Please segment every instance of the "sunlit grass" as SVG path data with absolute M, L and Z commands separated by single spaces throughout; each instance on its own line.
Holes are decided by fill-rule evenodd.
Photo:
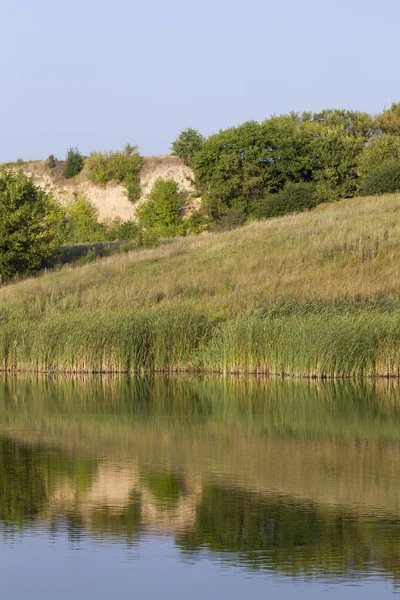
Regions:
M 77 268 L 66 268 L 38 277 L 0 288 L 0 365 L 8 369 L 87 371 L 204 370 L 224 372 L 257 372 L 329 377 L 363 375 L 398 375 L 400 339 L 400 195 L 382 197 L 358 198 L 321 206 L 309 213 L 252 223 L 235 231 L 177 239 L 157 247 L 115 256 Z

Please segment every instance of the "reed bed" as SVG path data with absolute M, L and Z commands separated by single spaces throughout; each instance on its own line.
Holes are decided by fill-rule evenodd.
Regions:
M 308 213 L 254 223 L 230 232 L 178 239 L 152 249 L 138 250 L 75 268 L 68 267 L 0 288 L 0 369 L 7 370 L 87 372 L 201 371 L 225 373 L 255 373 L 309 377 L 400 376 L 400 195 L 366 199 L 353 199 L 319 207 Z

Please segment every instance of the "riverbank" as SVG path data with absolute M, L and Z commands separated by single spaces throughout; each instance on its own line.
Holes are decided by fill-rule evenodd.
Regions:
M 321 206 L 311 212 L 254 223 L 229 232 L 175 239 L 156 248 L 134 251 L 75 268 L 70 267 L 0 288 L 0 368 L 4 370 L 87 372 L 196 371 L 231 373 L 252 373 L 306 377 L 400 376 L 400 195 L 369 198 L 358 198 Z

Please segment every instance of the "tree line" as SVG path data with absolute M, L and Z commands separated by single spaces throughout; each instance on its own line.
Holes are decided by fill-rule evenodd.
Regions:
M 66 209 L 57 205 L 49 194 L 40 189 L 23 172 L 4 169 L 0 175 L 0 276 L 4 279 L 17 273 L 39 269 L 62 243 L 99 242 L 121 239 L 136 239 L 138 245 L 149 246 L 161 238 L 209 230 L 227 229 L 241 225 L 248 220 L 268 218 L 313 208 L 317 204 L 357 195 L 373 195 L 400 191 L 400 102 L 374 116 L 358 111 L 331 109 L 274 116 L 261 122 L 251 121 L 218 132 L 206 138 L 194 128 L 186 128 L 171 144 L 172 154 L 181 158 L 193 171 L 194 196 L 202 198 L 200 206 L 188 215 L 189 198 L 174 180 L 157 180 L 147 199 L 136 210 L 137 221 L 99 223 L 96 208 L 80 195 Z M 77 148 L 69 148 L 65 161 L 59 161 L 51 154 L 47 161 L 48 168 L 57 177 L 72 178 L 85 169 L 87 179 L 102 187 L 112 180 L 124 186 L 129 200 L 135 203 L 140 197 L 140 174 L 143 160 L 136 145 L 127 144 L 118 152 L 93 152 L 85 159 Z
M 202 199 L 204 210 L 213 222 L 245 221 L 250 218 L 262 218 L 280 215 L 346 197 L 395 192 L 400 190 L 400 103 L 394 103 L 375 117 L 363 112 L 336 109 L 274 116 L 262 122 L 251 121 L 223 130 L 206 138 L 192 128 L 184 130 L 172 144 L 172 150 L 193 169 L 196 192 Z

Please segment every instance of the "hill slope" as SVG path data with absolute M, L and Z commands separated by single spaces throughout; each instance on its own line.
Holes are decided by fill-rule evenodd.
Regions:
M 312 212 L 254 223 L 230 232 L 177 239 L 153 249 L 136 251 L 77 268 L 68 268 L 0 288 L 1 317 L 0 362 L 6 368 L 84 370 L 191 369 L 195 368 L 228 371 L 249 371 L 331 376 L 358 374 L 398 374 L 400 365 L 400 195 L 375 198 L 358 198 L 320 206 Z

